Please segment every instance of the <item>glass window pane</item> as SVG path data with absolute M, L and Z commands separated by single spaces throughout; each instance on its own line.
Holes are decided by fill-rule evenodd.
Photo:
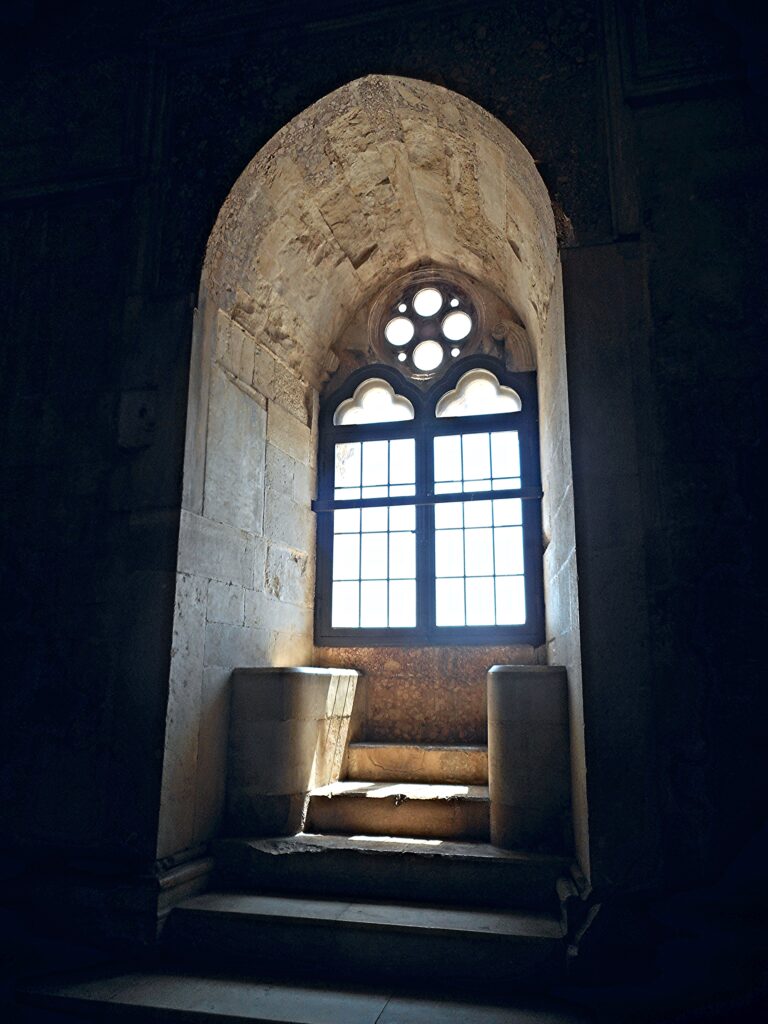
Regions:
M 443 494 L 460 493 L 462 489 L 462 485 L 460 481 L 456 482 L 443 482 L 435 483 L 434 488 L 435 494 Z
M 376 534 L 363 534 L 361 540 L 361 579 L 387 579 L 387 534 L 383 533 Z
M 389 627 L 412 627 L 416 625 L 416 586 L 414 580 L 397 580 L 390 583 L 389 594 Z
M 462 435 L 464 477 L 465 481 L 482 479 L 491 477 L 490 461 L 489 435 L 484 433 Z
M 396 395 L 391 385 L 382 379 L 372 378 L 362 383 L 356 390 L 352 398 L 342 402 L 337 408 L 334 415 L 334 425 L 350 425 L 410 420 L 414 418 L 413 406 L 405 397 Z
M 498 490 L 519 489 L 521 486 L 521 481 L 519 477 L 515 478 L 506 478 L 494 479 L 493 484 L 493 490 L 500 491 Z
M 466 416 L 483 415 L 519 411 L 522 406 L 519 395 L 511 388 L 501 385 L 497 378 L 490 370 L 476 369 L 468 372 L 461 377 L 455 389 L 447 392 L 439 401 L 436 408 L 436 417 Z
M 411 484 L 412 485 L 392 485 L 389 490 L 391 497 L 412 496 L 415 494 L 415 485 Z
M 360 510 L 355 508 L 350 509 L 341 509 L 333 512 L 334 534 L 349 533 L 357 533 L 360 529 Z
M 378 507 L 366 508 L 362 510 L 362 532 L 385 532 L 388 527 L 388 510 L 385 505 L 384 507 Z
M 364 488 L 376 485 L 383 485 L 387 483 L 389 470 L 388 463 L 388 440 L 380 441 L 367 441 L 362 444 L 363 451 L 362 456 L 362 481 Z
M 513 498 L 511 499 L 499 499 L 493 501 L 493 506 L 494 524 L 497 526 L 514 525 L 518 525 L 522 524 L 522 503 L 520 499 Z
M 464 492 L 473 492 L 491 490 L 491 480 L 486 478 L 484 479 L 471 480 L 464 482 Z
M 361 446 L 359 442 L 335 445 L 335 488 L 360 487 L 360 463 L 361 455 L 360 450 Z
M 389 321 L 385 326 L 384 333 L 387 340 L 393 345 L 399 347 L 407 344 L 414 337 L 415 329 L 412 321 L 406 317 L 398 316 Z
M 458 481 L 462 480 L 461 455 L 461 435 L 439 436 L 434 439 L 434 457 L 435 481 Z
M 464 572 L 464 555 L 463 534 L 462 530 L 442 530 L 435 533 L 435 573 L 437 577 L 445 577 L 462 576 Z
M 458 579 L 441 579 L 436 582 L 436 625 L 441 626 L 465 626 L 464 603 L 464 581 L 462 577 Z
M 359 579 L 360 553 L 360 536 L 356 534 L 343 534 L 334 536 L 333 553 L 333 578 L 339 580 Z
M 370 486 L 362 488 L 362 499 L 386 498 L 388 495 L 388 489 L 386 485 L 381 486 Z
M 394 440 L 390 442 L 390 483 L 395 484 L 404 484 L 415 483 L 415 441 L 411 438 Z
M 389 574 L 390 579 L 401 578 L 415 578 L 415 535 L 411 533 L 395 533 L 390 535 L 390 551 Z
M 427 287 L 418 291 L 414 297 L 413 302 L 413 307 L 418 314 L 423 317 L 429 317 L 437 313 L 443 304 L 443 295 L 438 289 L 431 287 Z
M 493 465 L 493 470 L 492 474 L 494 478 L 515 477 L 520 477 L 520 461 L 518 431 L 501 431 L 491 434 L 491 445 Z
M 434 505 L 435 525 L 436 529 L 459 528 L 463 525 L 463 503 L 459 502 L 447 502 Z
M 334 582 L 332 592 L 332 628 L 359 627 L 359 584 L 355 582 Z
M 411 531 L 415 530 L 415 507 L 411 505 L 404 505 L 390 507 L 390 531 Z
M 514 575 L 523 573 L 523 557 L 522 526 L 497 528 L 494 532 L 496 575 Z
M 467 574 L 478 575 L 493 575 L 492 529 L 486 528 L 465 530 L 465 551 Z
M 496 580 L 496 591 L 497 605 L 496 620 L 498 625 L 506 625 L 525 624 L 526 617 L 524 579 L 520 575 L 511 577 L 501 577 Z
M 360 487 L 354 488 L 335 488 L 334 495 L 335 500 L 356 500 L 360 498 Z
M 475 501 L 465 503 L 464 512 L 464 522 L 467 527 L 491 526 L 492 516 L 491 500 L 486 501 Z
M 386 627 L 388 618 L 387 582 L 383 580 L 372 582 L 364 582 L 360 584 L 361 589 L 360 602 L 360 627 Z
M 495 625 L 494 594 L 494 581 L 491 577 L 475 578 L 469 577 L 466 582 L 467 625 Z

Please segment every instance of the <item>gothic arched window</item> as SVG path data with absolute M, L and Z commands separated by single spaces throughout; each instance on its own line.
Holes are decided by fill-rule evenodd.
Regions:
M 455 360 L 453 338 L 422 338 L 405 323 L 388 322 L 386 339 L 400 356 L 405 351 L 412 380 L 422 380 L 444 361 L 451 367 L 423 391 L 393 365 L 374 365 L 352 375 L 341 388 L 326 398 L 321 409 L 318 474 L 318 526 L 316 640 L 319 644 L 364 646 L 371 645 L 483 643 L 539 643 L 543 642 L 542 556 L 536 387 L 534 373 L 507 373 L 499 361 L 483 355 Z M 419 364 L 427 341 L 435 347 L 429 368 Z M 465 328 L 456 321 L 454 334 Z

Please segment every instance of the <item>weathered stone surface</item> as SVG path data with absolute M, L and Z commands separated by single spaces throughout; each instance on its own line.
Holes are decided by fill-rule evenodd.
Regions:
M 299 552 L 314 552 L 315 524 L 314 515 L 307 504 L 300 504 L 278 491 L 268 488 L 265 493 L 264 535 L 287 548 L 292 548 Z
M 261 535 L 263 513 L 266 413 L 264 409 L 240 388 L 219 371 L 214 371 L 209 398 L 204 501 L 203 514 L 207 518 L 234 526 L 253 534 Z
M 313 588 L 314 580 L 314 573 L 309 565 L 309 557 L 306 552 L 282 547 L 276 544 L 268 544 L 264 578 L 264 589 L 267 594 L 279 600 L 298 605 L 312 606 L 314 598 Z
M 198 576 L 180 575 L 177 582 L 175 615 L 166 728 L 166 738 L 161 797 L 161 826 L 158 838 L 157 857 L 166 856 L 191 845 L 194 837 L 194 815 L 196 794 L 198 739 L 203 680 L 203 648 L 205 637 L 205 612 L 208 581 Z
M 208 622 L 205 629 L 205 665 L 210 666 L 219 666 L 231 668 L 250 665 L 261 665 L 266 663 L 269 635 L 266 629 L 212 622 Z
M 256 546 L 252 537 L 245 532 L 229 525 L 218 523 L 182 510 L 179 544 L 178 567 L 180 572 L 188 572 L 252 588 Z
M 208 587 L 208 594 L 206 618 L 208 622 L 228 623 L 235 625 L 243 625 L 245 620 L 245 591 L 243 587 L 237 584 L 220 582 L 215 580 L 211 580 Z
M 354 780 L 415 782 L 449 784 L 488 785 L 487 748 L 480 746 L 456 746 L 440 745 L 356 742 L 349 745 L 346 774 L 346 778 Z
M 315 648 L 313 660 L 318 664 L 338 664 L 360 669 L 362 677 L 359 685 L 361 692 L 360 722 L 355 727 L 354 738 L 373 742 L 456 744 L 486 744 L 486 674 L 491 665 L 498 662 L 535 663 L 538 654 L 531 646 L 489 647 L 453 646 L 455 647 L 391 648 Z
M 311 436 L 309 427 L 277 403 L 272 401 L 268 404 L 267 427 L 267 438 L 270 443 L 297 461 L 309 464 L 311 456 Z
M 227 769 L 231 688 L 230 684 L 231 672 L 229 668 L 208 667 L 203 670 L 198 741 L 195 795 L 194 840 L 200 843 L 206 842 L 207 837 L 220 831 L 223 816 Z

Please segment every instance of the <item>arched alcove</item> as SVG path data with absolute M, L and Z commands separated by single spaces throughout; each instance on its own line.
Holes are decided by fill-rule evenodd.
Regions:
M 426 267 L 444 268 L 479 282 L 499 308 L 495 343 L 512 368 L 538 368 L 545 549 L 546 648 L 531 655 L 568 666 L 576 847 L 583 869 L 589 869 L 575 553 L 561 281 L 554 220 L 548 195 L 530 154 L 507 128 L 468 99 L 429 83 L 372 75 L 340 88 L 295 118 L 254 157 L 226 199 L 209 240 L 195 320 L 190 381 L 176 603 L 158 857 L 198 846 L 216 832 L 222 807 L 226 752 L 227 678 L 240 665 L 298 665 L 312 662 L 313 558 L 315 527 L 310 505 L 314 489 L 318 395 L 338 368 L 340 341 L 364 326 L 366 313 L 380 292 L 403 273 Z

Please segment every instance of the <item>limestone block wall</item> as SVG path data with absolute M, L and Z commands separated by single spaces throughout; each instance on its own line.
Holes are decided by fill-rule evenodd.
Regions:
M 215 344 L 206 376 L 207 393 L 190 392 L 190 412 L 196 426 L 187 453 L 185 500 L 181 520 L 158 857 L 198 846 L 219 829 L 224 806 L 231 672 L 236 667 L 307 664 L 312 648 L 312 608 L 314 596 L 314 518 L 309 507 L 315 484 L 315 391 L 294 371 L 287 367 L 250 333 L 220 310 L 215 316 Z

